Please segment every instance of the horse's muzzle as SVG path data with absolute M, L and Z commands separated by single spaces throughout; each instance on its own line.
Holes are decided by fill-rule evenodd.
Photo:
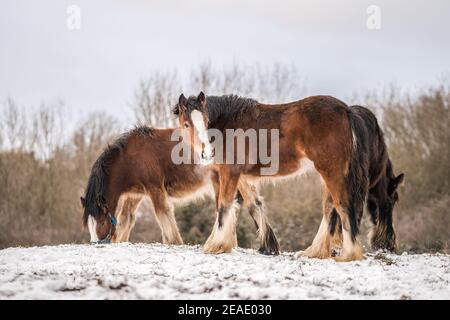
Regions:
M 107 244 L 111 244 L 111 239 L 104 239 L 96 241 L 91 241 L 90 244 L 92 245 Z
M 203 150 L 201 154 L 201 158 L 206 162 L 210 162 L 212 161 L 215 154 L 214 149 L 212 151 L 207 153 Z

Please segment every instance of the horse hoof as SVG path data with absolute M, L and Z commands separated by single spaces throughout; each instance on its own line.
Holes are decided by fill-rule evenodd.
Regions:
M 365 259 L 364 254 L 363 256 L 362 252 L 354 252 L 356 253 L 345 254 L 341 254 L 343 255 L 333 257 L 334 260 L 338 262 L 346 262 L 357 261 Z
M 225 246 L 221 244 L 213 245 L 207 245 L 205 244 L 203 248 L 203 252 L 209 254 L 218 254 L 227 253 L 231 253 L 232 249 L 232 247 L 225 247 Z
M 305 251 L 301 252 L 300 251 L 296 254 L 303 256 L 304 257 L 322 259 L 326 259 L 331 257 L 330 253 L 327 251 L 314 251 L 310 245 Z
M 280 253 L 280 252 L 278 248 L 266 248 L 261 247 L 258 251 L 260 254 L 267 255 L 279 255 Z

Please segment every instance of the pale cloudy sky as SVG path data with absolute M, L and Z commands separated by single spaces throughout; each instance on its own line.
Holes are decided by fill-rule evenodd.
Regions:
M 140 1 L 134 0 L 122 1 L 3 0 L 0 4 L 0 103 L 10 95 L 22 105 L 32 107 L 43 101 L 63 100 L 78 115 L 94 110 L 107 110 L 118 116 L 131 117 L 127 103 L 131 101 L 139 80 L 158 70 L 178 69 L 182 75 L 206 59 L 219 66 L 234 62 L 269 64 L 279 62 L 294 65 L 305 80 L 308 94 L 331 94 L 343 99 L 357 92 L 362 92 L 394 83 L 400 87 L 413 88 L 433 83 L 450 72 L 450 1 L 442 0 L 370 0 L 317 1 L 243 0 Z M 69 31 L 66 27 L 66 7 L 73 4 L 81 7 L 81 30 Z M 368 30 L 366 26 L 367 8 L 371 3 L 381 7 L 381 31 Z

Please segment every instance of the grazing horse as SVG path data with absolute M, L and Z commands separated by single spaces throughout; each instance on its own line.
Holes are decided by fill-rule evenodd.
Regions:
M 314 96 L 290 103 L 274 105 L 263 104 L 251 99 L 234 96 L 205 96 L 202 91 L 197 97 L 193 96 L 187 98 L 182 94 L 173 111 L 179 118 L 179 125 L 197 139 L 190 139 L 203 158 L 210 158 L 218 151 L 212 144 L 211 131 L 218 130 L 222 133 L 221 137 L 214 136 L 214 140 L 219 139 L 220 154 L 245 152 L 245 161 L 240 163 L 218 160 L 214 157 L 214 164 L 219 174 L 220 187 L 216 228 L 205 245 L 207 252 L 229 252 L 232 246 L 231 229 L 227 224 L 232 221 L 230 207 L 240 179 L 271 180 L 278 177 L 293 176 L 314 167 L 321 176 L 323 184 L 323 217 L 317 233 L 312 243 L 302 254 L 309 257 L 327 258 L 332 256 L 331 244 L 342 240 L 342 253 L 334 258 L 339 261 L 363 260 L 363 249 L 357 238 L 361 219 L 366 201 L 374 226 L 370 236 L 370 242 L 374 248 L 395 249 L 396 242 L 392 219 L 393 206 L 398 200 L 397 187 L 403 180 L 404 175 L 395 176 L 387 151 L 382 132 L 374 115 L 367 109 L 359 106 L 349 107 L 338 99 L 328 96 Z M 227 146 L 227 132 L 245 132 L 253 129 L 267 134 L 267 150 L 278 149 L 278 170 L 270 176 L 261 174 L 268 163 L 260 159 L 262 146 L 258 144 L 252 148 L 248 146 L 238 149 L 236 144 Z M 248 161 L 256 153 L 257 162 Z
M 107 147 L 93 165 L 84 196 L 80 198 L 84 209 L 83 224 L 88 227 L 92 243 L 103 243 L 128 241 L 130 233 L 135 221 L 135 212 L 144 196 L 148 196 L 152 202 L 156 218 L 161 230 L 164 244 L 182 244 L 183 240 L 179 232 L 174 215 L 173 205 L 178 202 L 191 200 L 207 194 L 218 194 L 218 174 L 211 166 L 188 164 L 175 164 L 171 158 L 172 149 L 180 142 L 172 141 L 172 135 L 176 129 L 158 129 L 145 126 L 140 126 L 122 135 L 112 144 Z M 255 188 L 249 183 L 241 179 L 238 186 L 240 203 L 247 209 L 254 219 L 258 229 L 261 244 L 260 252 L 267 254 L 277 254 L 279 250 L 278 242 L 264 214 L 261 199 Z M 237 246 L 236 233 L 233 237 L 233 246 Z

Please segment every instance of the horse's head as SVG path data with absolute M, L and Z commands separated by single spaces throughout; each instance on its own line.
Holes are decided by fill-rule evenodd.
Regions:
M 397 176 L 395 178 L 395 176 L 388 178 L 389 182 L 388 183 L 387 193 L 389 201 L 392 207 L 392 209 L 399 200 L 399 198 L 397 190 L 398 186 L 402 185 L 402 184 L 404 180 L 404 174 L 402 173 Z
M 402 173 L 397 176 L 395 176 L 391 170 L 391 166 L 389 163 L 388 167 L 388 171 L 376 194 L 376 198 L 369 196 L 368 207 L 371 212 L 376 212 L 378 228 L 372 230 L 370 238 L 371 245 L 373 249 L 386 249 L 390 251 L 395 251 L 398 249 L 395 231 L 393 225 L 393 211 L 396 204 L 399 200 L 397 189 L 404 181 L 404 174 Z
M 84 210 L 84 225 L 88 227 L 91 239 L 90 240 L 92 244 L 105 243 L 110 243 L 115 231 L 117 222 L 114 216 L 110 212 L 103 197 L 99 197 L 95 203 L 87 203 L 84 197 L 80 197 L 81 203 Z
M 208 134 L 208 124 L 209 120 L 208 117 L 206 97 L 204 93 L 201 92 L 197 97 L 193 96 L 187 98 L 182 94 L 180 95 L 178 104 L 173 108 L 173 113 L 178 116 L 180 128 L 183 130 L 183 139 L 190 142 L 194 149 L 194 151 L 201 155 L 202 160 L 210 162 L 214 156 Z

